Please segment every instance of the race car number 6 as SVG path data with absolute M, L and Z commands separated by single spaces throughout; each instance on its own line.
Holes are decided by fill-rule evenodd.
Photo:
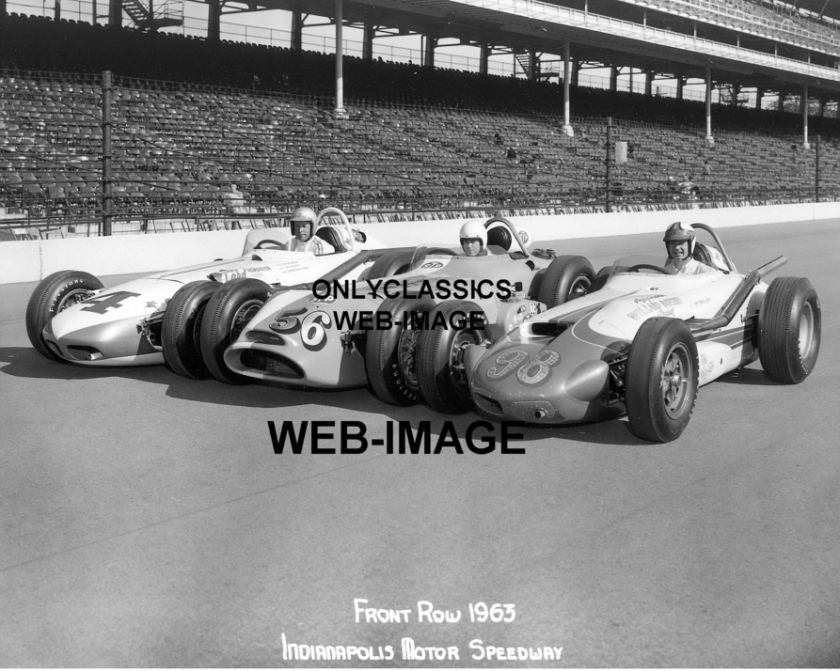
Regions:
M 314 350 L 319 350 L 323 348 L 326 343 L 327 337 L 327 333 L 326 329 L 332 325 L 332 321 L 330 317 L 326 312 L 318 311 L 311 313 L 304 318 L 301 325 L 301 342 L 307 349 Z

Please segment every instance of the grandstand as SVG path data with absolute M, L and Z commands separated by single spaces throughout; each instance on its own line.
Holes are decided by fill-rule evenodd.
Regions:
M 840 199 L 840 120 L 824 112 L 834 104 L 827 84 L 816 117 L 803 116 L 818 139 L 810 148 L 802 140 L 802 114 L 715 104 L 714 143 L 707 141 L 708 104 L 654 95 L 649 84 L 643 94 L 556 85 L 531 60 L 519 78 L 383 62 L 363 57 L 343 58 L 346 99 L 336 115 L 334 92 L 335 56 L 282 47 L 257 46 L 10 14 L 3 20 L 0 44 L 0 206 L 17 226 L 44 235 L 96 232 L 105 217 L 118 230 L 171 230 L 173 220 L 188 228 L 269 222 L 301 203 L 337 205 L 363 219 L 414 218 L 493 212 L 558 212 L 584 209 L 670 207 Z M 781 11 L 779 4 L 664 1 L 598 3 L 597 8 L 625 22 L 633 8 L 647 28 L 667 16 L 675 36 L 703 16 L 703 32 L 716 39 L 736 32 L 740 42 L 785 51 L 785 58 L 819 70 L 840 54 L 836 19 Z M 627 143 L 629 161 L 617 163 L 612 152 L 617 142 Z M 595 10 L 595 1 L 566 3 L 568 11 Z M 565 91 L 571 91 L 574 116 L 563 117 Z M 580 44 L 579 53 L 596 53 L 592 45 Z M 756 77 L 768 91 L 766 73 Z M 426 2 L 432 8 L 448 3 Z

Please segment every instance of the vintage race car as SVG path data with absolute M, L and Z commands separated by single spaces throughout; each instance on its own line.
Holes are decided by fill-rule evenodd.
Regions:
M 782 256 L 744 275 L 736 270 L 715 233 L 705 224 L 693 224 L 694 229 L 711 235 L 713 243 L 696 245 L 697 256 L 721 267 L 715 272 L 693 275 L 668 274 L 660 258 L 630 257 L 617 260 L 613 266 L 599 273 L 591 293 L 571 303 L 554 308 L 519 326 L 493 344 L 469 347 L 464 356 L 468 382 L 477 409 L 493 417 L 539 424 L 561 424 L 606 420 L 626 413 L 632 433 L 645 440 L 666 442 L 677 438 L 689 424 L 698 388 L 759 358 L 768 377 L 781 383 L 798 383 L 805 379 L 815 366 L 820 346 L 821 314 L 817 295 L 807 278 L 777 277 L 768 286 L 762 278 L 787 262 Z
M 312 253 L 286 250 L 286 244 L 290 238 L 289 229 L 254 229 L 247 234 L 242 256 L 153 275 L 105 289 L 101 281 L 89 273 L 69 270 L 53 273 L 40 282 L 30 298 L 26 312 L 27 333 L 34 348 L 47 358 L 93 366 L 112 366 L 158 364 L 164 362 L 164 356 L 178 373 L 200 377 L 206 374 L 183 334 L 193 334 L 197 328 L 202 310 L 210 296 L 226 282 L 236 278 L 258 278 L 268 286 L 294 285 L 315 279 L 368 249 L 382 246 L 351 226 L 340 209 L 329 207 L 318 214 L 314 234 L 332 244 L 335 253 L 318 256 Z
M 547 308 L 587 292 L 595 273 L 589 261 L 580 256 L 557 256 L 549 250 L 528 251 L 526 235 L 505 218 L 493 217 L 485 221 L 488 255 L 469 257 L 447 248 L 426 248 L 383 255 L 355 283 L 336 282 L 331 275 L 302 290 L 276 292 L 222 353 L 221 362 L 234 382 L 244 377 L 302 387 L 340 389 L 369 385 L 376 396 L 388 403 L 406 405 L 422 400 L 437 408 L 471 403 L 466 387 L 457 384 L 462 344 L 490 334 L 501 336 L 515 325 Z M 218 311 L 235 314 L 242 295 L 231 307 L 221 306 Z M 213 299 L 238 290 L 232 285 Z M 204 318 L 202 329 L 211 328 L 212 319 Z M 219 328 L 225 336 L 231 331 L 225 322 Z

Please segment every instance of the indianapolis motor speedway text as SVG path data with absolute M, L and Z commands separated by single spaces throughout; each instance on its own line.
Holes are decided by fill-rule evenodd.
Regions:
M 267 424 L 272 446 L 275 454 L 362 454 L 371 446 L 385 448 L 386 454 L 420 454 L 433 455 L 446 453 L 486 455 L 498 450 L 499 454 L 525 454 L 525 448 L 511 445 L 510 441 L 521 440 L 525 435 L 513 431 L 524 425 L 520 422 L 500 422 L 496 424 L 480 420 L 471 423 L 459 431 L 451 421 L 445 421 L 433 432 L 432 421 L 420 420 L 414 427 L 410 421 L 386 421 L 384 435 L 369 438 L 365 423 L 360 421 L 282 421 L 279 425 L 269 420 Z

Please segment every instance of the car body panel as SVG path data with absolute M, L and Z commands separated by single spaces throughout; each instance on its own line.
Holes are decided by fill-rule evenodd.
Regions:
M 278 293 L 257 313 L 237 340 L 224 354 L 225 362 L 231 370 L 264 381 L 284 382 L 311 388 L 350 388 L 365 385 L 364 357 L 355 344 L 344 340 L 334 321 L 332 307 L 329 303 L 315 299 L 310 291 L 293 291 Z M 357 309 L 375 309 L 378 304 L 372 301 L 361 301 Z
M 368 282 L 364 281 L 340 295 L 297 297 L 292 301 L 282 293 L 273 295 L 224 354 L 225 363 L 234 372 L 263 381 L 312 388 L 352 388 L 367 385 L 363 354 L 367 329 L 360 327 L 358 321 L 350 325 L 345 317 L 362 313 L 374 314 L 386 299 L 392 297 L 429 297 L 437 301 L 463 297 L 472 301 L 484 311 L 492 338 L 501 336 L 516 324 L 538 313 L 545 306 L 520 296 L 532 289 L 538 273 L 546 268 L 553 258 L 550 254 L 537 256 L 529 252 L 522 241 L 525 236 L 506 220 L 492 219 L 486 225 L 502 222 L 511 229 L 513 241 L 508 249 L 482 256 L 469 257 L 438 251 L 442 248 L 418 249 L 412 262 L 413 270 L 407 273 Z M 473 279 L 486 297 L 448 293 L 444 287 L 464 286 L 465 281 L 474 290 Z M 290 320 L 288 329 L 277 339 L 277 321 Z M 285 365 L 272 367 L 270 361 L 281 360 Z
M 363 242 L 356 239 L 349 240 L 346 250 L 318 256 L 311 252 L 296 252 L 277 248 L 289 235 L 282 229 L 259 229 L 250 232 L 241 257 L 210 262 L 154 274 L 100 290 L 88 299 L 69 306 L 54 316 L 42 333 L 48 347 L 68 361 L 91 366 L 115 366 L 160 364 L 164 362 L 162 350 L 149 325 L 161 322 L 167 302 L 183 284 L 198 280 L 209 280 L 222 283 L 238 278 L 249 277 L 259 279 L 274 287 L 295 285 L 316 279 L 368 250 L 383 247 L 375 240 L 366 238 Z M 261 238 L 271 242 L 272 247 L 255 249 L 255 241 Z M 327 208 L 318 217 L 337 217 L 337 208 Z
M 636 333 L 645 321 L 654 317 L 669 317 L 684 320 L 695 334 L 698 352 L 699 384 L 703 385 L 754 360 L 756 356 L 755 331 L 759 310 L 767 285 L 763 282 L 756 283 L 731 318 L 719 328 L 702 328 L 717 316 L 743 283 L 745 277 L 737 273 L 712 273 L 701 275 L 669 275 L 653 272 L 618 272 L 610 277 L 600 290 L 549 310 L 511 332 L 489 348 L 471 346 L 465 355 L 471 392 L 478 408 L 490 416 L 536 423 L 559 424 L 610 419 L 623 413 L 624 408 L 613 381 L 625 361 Z M 652 258 L 644 261 L 654 264 L 662 261 Z

